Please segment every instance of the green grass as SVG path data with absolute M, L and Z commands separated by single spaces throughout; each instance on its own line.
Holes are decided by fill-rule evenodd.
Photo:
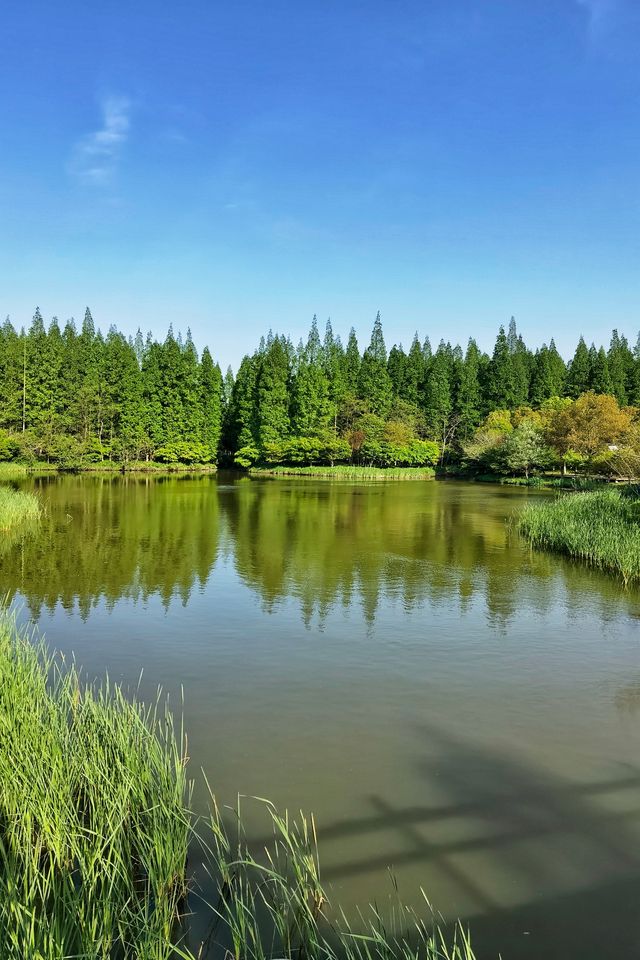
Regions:
M 25 478 L 28 472 L 26 466 L 22 464 L 11 462 L 0 462 L 0 481 L 8 480 L 6 481 Z
M 212 922 L 208 942 L 216 955 L 241 960 L 269 960 L 274 957 L 313 960 L 474 960 L 467 934 L 459 926 L 445 939 L 429 908 L 426 920 L 400 903 L 387 916 L 372 906 L 363 911 L 352 926 L 337 907 L 330 908 L 321 880 L 314 819 L 281 817 L 269 802 L 262 801 L 273 837 L 256 852 L 245 838 L 240 806 L 230 816 L 211 799 L 209 819 L 196 823 L 191 811 L 183 735 L 177 736 L 170 713 L 161 699 L 150 707 L 126 698 L 119 686 L 83 684 L 74 665 L 48 653 L 42 642 L 17 629 L 12 619 L 0 613 L 0 941 L 3 960 L 196 960 L 182 938 L 190 909 Z M 210 880 L 196 892 L 189 880 L 187 854 L 197 846 L 206 861 Z
M 0 939 L 3 960 L 61 960 L 66 957 L 166 959 L 172 955 L 170 944 L 178 909 L 185 892 L 185 867 L 190 827 L 183 756 L 176 745 L 170 713 L 158 705 L 149 708 L 126 699 L 119 687 L 81 685 L 76 668 L 48 655 L 40 643 L 33 644 L 4 617 L 0 627 Z
M 0 532 L 12 531 L 22 525 L 36 524 L 41 515 L 41 505 L 37 496 L 29 492 L 17 491 L 7 486 L 0 486 Z
M 357 480 L 424 480 L 435 478 L 435 470 L 431 467 L 417 468 L 384 468 L 342 465 L 334 466 L 281 466 L 269 468 L 251 468 L 248 472 L 253 476 L 273 476 L 278 477 L 289 476 Z
M 595 491 L 605 489 L 608 485 L 607 481 L 571 476 L 555 476 L 535 475 L 527 478 L 523 477 L 503 477 L 498 481 L 504 485 L 522 486 L 534 488 L 564 489 L 578 491 Z
M 569 494 L 547 503 L 527 505 L 518 519 L 518 529 L 535 547 L 563 553 L 620 575 L 625 583 L 640 579 L 640 501 L 624 495 L 620 490 L 610 489 L 596 492 Z

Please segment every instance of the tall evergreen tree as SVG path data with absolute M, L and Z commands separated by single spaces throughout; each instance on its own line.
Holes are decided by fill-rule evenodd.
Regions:
M 333 417 L 333 409 L 331 405 L 329 383 L 323 361 L 324 354 L 318 333 L 316 317 L 314 316 L 306 346 L 302 352 L 293 384 L 292 421 L 294 432 L 301 436 L 316 436 L 327 430 Z
M 446 431 L 446 427 L 452 410 L 452 401 L 450 377 L 450 362 L 445 344 L 441 344 L 429 363 L 424 392 L 424 405 L 425 415 L 430 435 L 435 439 L 442 442 Z
M 199 377 L 200 435 L 200 440 L 205 450 L 206 459 L 215 463 L 217 459 L 222 427 L 223 380 L 219 366 L 213 362 L 209 349 L 205 346 L 200 363 Z
M 613 386 L 610 375 L 607 354 L 602 346 L 598 351 L 593 344 L 590 350 L 590 389 L 597 393 L 606 394 L 613 394 Z
M 589 351 L 583 338 L 581 335 L 573 357 L 569 365 L 566 382 L 566 390 L 567 396 L 575 399 L 590 388 L 590 362 Z
M 372 413 L 383 417 L 390 408 L 393 394 L 391 381 L 387 368 L 387 356 L 380 315 L 378 311 L 373 328 L 370 343 L 366 349 L 362 358 L 358 381 L 358 396 L 367 403 Z
M 460 372 L 455 400 L 455 407 L 460 423 L 459 433 L 462 438 L 468 437 L 480 421 L 482 404 L 480 381 L 480 352 L 475 341 L 470 338 Z
M 289 406 L 289 380 L 290 372 L 288 350 L 284 338 L 270 336 L 267 340 L 265 352 L 261 358 L 256 385 L 258 436 L 260 447 L 267 443 L 281 441 L 289 435 L 290 429 Z
M 501 326 L 497 337 L 492 359 L 487 370 L 486 391 L 486 398 L 489 406 L 495 409 L 513 409 L 517 406 L 520 399 L 513 361 L 506 335 L 503 327 Z
M 361 360 L 358 343 L 356 336 L 355 330 L 352 326 L 349 333 L 345 355 L 345 385 L 348 393 L 354 396 L 357 391 L 360 372 Z

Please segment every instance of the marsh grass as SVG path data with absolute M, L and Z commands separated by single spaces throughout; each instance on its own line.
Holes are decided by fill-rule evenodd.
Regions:
M 625 583 L 640 579 L 640 501 L 620 490 L 611 489 L 587 493 L 568 494 L 546 503 L 527 505 L 518 519 L 518 530 L 536 547 L 563 553 L 620 575 Z
M 430 905 L 423 893 L 427 921 L 412 908 L 401 903 L 396 888 L 393 905 L 387 912 L 371 905 L 350 919 L 341 911 L 332 909 L 321 881 L 315 821 L 301 814 L 295 819 L 280 815 L 268 801 L 260 800 L 271 823 L 273 839 L 255 855 L 244 835 L 240 802 L 233 814 L 230 829 L 212 797 L 210 818 L 205 836 L 211 838 L 207 849 L 215 892 L 214 902 L 209 905 L 214 918 L 211 939 L 215 950 L 235 960 L 271 960 L 274 956 L 302 960 L 475 960 L 469 937 L 459 923 L 448 937 L 442 931 Z
M 0 616 L 0 954 L 3 960 L 191 960 L 207 956 L 247 960 L 474 960 L 468 938 L 460 926 L 446 939 L 432 916 L 428 924 L 401 903 L 387 916 L 371 906 L 350 922 L 340 911 L 332 912 L 321 880 L 314 819 L 282 817 L 269 802 L 258 799 L 271 826 L 271 838 L 256 851 L 246 839 L 241 806 L 221 812 L 211 794 L 209 818 L 196 823 L 192 815 L 183 735 L 177 731 L 162 697 L 151 706 L 126 698 L 119 686 L 83 684 L 75 666 L 48 652 L 40 640 L 18 629 L 6 613 Z M 211 920 L 210 935 L 194 954 L 186 943 L 189 910 Z M 187 875 L 189 848 L 205 860 L 210 881 L 198 891 Z
M 0 531 L 9 531 L 14 530 L 21 525 L 36 524 L 40 517 L 42 510 L 38 497 L 32 493 L 13 489 L 9 486 L 0 486 Z
M 266 468 L 251 468 L 248 473 L 252 476 L 266 476 L 281 477 L 292 476 L 335 479 L 385 481 L 383 480 L 430 480 L 435 478 L 435 470 L 431 467 L 417 468 L 383 468 L 347 465 L 337 465 L 333 467 L 329 466 L 294 466 Z
M 190 822 L 183 754 L 178 748 L 170 713 L 159 702 L 150 707 L 126 699 L 121 689 L 106 683 L 98 687 L 82 685 L 75 667 L 47 654 L 42 644 L 19 632 L 6 616 L 0 623 L 0 935 L 3 960 L 61 960 L 66 957 L 163 960 L 173 955 L 170 944 L 178 912 L 186 892 L 185 871 Z
M 25 465 L 12 462 L 0 462 L 0 481 L 22 479 L 26 477 L 28 472 Z

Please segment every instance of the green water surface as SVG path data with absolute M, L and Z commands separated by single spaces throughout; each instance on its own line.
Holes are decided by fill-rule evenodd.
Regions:
M 528 499 L 550 495 L 489 485 L 415 481 L 362 484 L 295 479 L 257 480 L 224 475 L 193 478 L 50 477 L 24 481 L 40 493 L 48 508 L 40 533 L 0 543 L 0 590 L 43 629 L 52 645 L 76 656 L 88 676 L 108 674 L 151 695 L 161 684 L 179 707 L 182 690 L 193 776 L 204 767 L 221 802 L 234 802 L 237 794 L 267 796 L 283 807 L 313 811 L 318 821 L 322 874 L 334 902 L 350 910 L 373 898 L 384 906 L 392 890 L 390 866 L 405 900 L 418 902 L 420 886 L 446 918 L 460 916 L 469 923 L 480 957 L 581 959 L 640 956 L 640 593 L 568 559 L 531 552 L 508 522 Z M 262 824 L 247 804 L 250 827 L 259 835 Z

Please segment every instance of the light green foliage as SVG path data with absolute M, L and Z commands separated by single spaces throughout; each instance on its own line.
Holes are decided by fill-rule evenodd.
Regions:
M 517 474 L 522 472 L 527 478 L 531 469 L 538 468 L 543 468 L 549 465 L 553 458 L 552 452 L 544 441 L 542 431 L 529 420 L 525 419 L 512 431 L 507 435 L 504 441 L 500 446 L 497 461 L 505 470 Z

